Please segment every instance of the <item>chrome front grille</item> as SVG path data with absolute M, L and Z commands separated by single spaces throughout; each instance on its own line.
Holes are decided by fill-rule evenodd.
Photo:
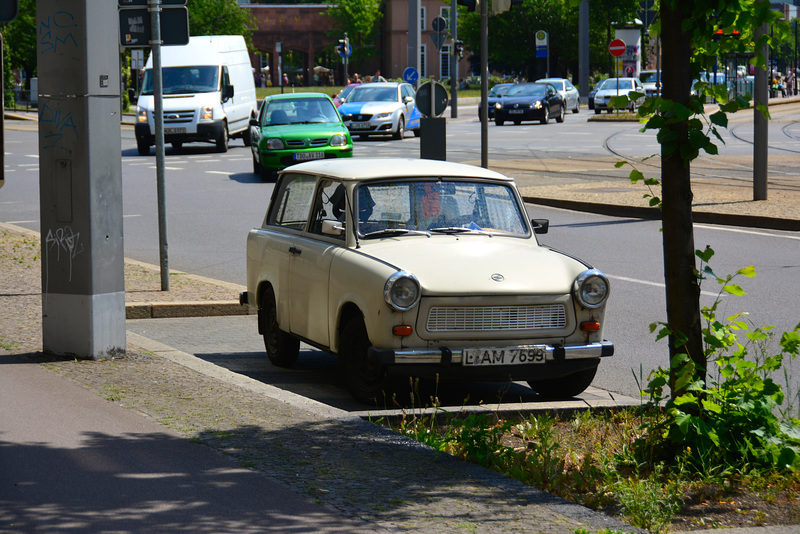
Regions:
M 185 110 L 163 111 L 163 119 L 165 124 L 171 124 L 192 123 L 194 116 L 194 110 Z
M 329 142 L 327 138 L 318 138 L 316 139 L 291 139 L 285 141 L 286 146 L 294 148 L 312 147 L 327 146 Z
M 426 327 L 429 332 L 446 332 L 516 330 L 556 329 L 567 327 L 566 307 L 561 304 L 549 304 L 547 305 L 494 306 L 449 307 L 435 306 L 430 309 Z

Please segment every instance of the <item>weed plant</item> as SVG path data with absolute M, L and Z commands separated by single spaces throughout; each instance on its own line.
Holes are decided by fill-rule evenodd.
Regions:
M 709 248 L 696 252 L 702 263 L 698 278 L 719 284 L 719 294 L 713 305 L 703 308 L 705 354 L 709 369 L 703 381 L 687 355 L 679 355 L 671 365 L 679 370 L 677 384 L 683 393 L 668 399 L 670 369 L 655 369 L 641 393 L 646 400 L 640 407 L 613 411 L 582 411 L 555 414 L 541 413 L 504 420 L 493 413 L 447 413 L 440 409 L 435 394 L 430 400 L 428 416 L 415 408 L 404 412 L 398 423 L 383 423 L 438 450 L 497 471 L 538 488 L 613 515 L 621 515 L 633 525 L 654 532 L 665 532 L 691 495 L 700 500 L 712 500 L 746 488 L 768 502 L 781 492 L 796 493 L 800 485 L 800 420 L 796 417 L 797 390 L 789 401 L 776 378 L 781 377 L 788 387 L 790 374 L 782 365 L 795 359 L 800 345 L 800 325 L 779 337 L 776 355 L 770 352 L 775 337 L 770 327 L 752 328 L 741 313 L 721 321 L 716 314 L 722 295 L 744 295 L 734 278 L 756 276 L 752 266 L 725 277 L 717 277 L 707 265 L 714 252 Z M 664 323 L 650 326 L 659 339 L 671 334 Z M 412 399 L 418 408 L 424 407 L 412 381 Z M 639 386 L 643 382 L 641 370 L 633 375 Z

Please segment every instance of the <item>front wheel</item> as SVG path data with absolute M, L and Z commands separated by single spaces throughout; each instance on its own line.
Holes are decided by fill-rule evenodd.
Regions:
M 386 393 L 387 375 L 385 366 L 368 360 L 368 351 L 370 344 L 366 327 L 362 318 L 358 317 L 349 321 L 345 326 L 341 334 L 338 358 L 340 367 L 343 372 L 346 386 L 351 395 L 358 401 L 365 404 L 372 404 L 382 397 Z
M 504 120 L 499 118 L 495 117 L 495 125 L 498 126 L 503 126 L 504 122 Z
M 543 111 L 544 111 L 543 117 L 540 119 L 540 123 L 544 125 L 548 124 L 550 117 L 549 107 L 545 107 Z
M 149 155 L 150 151 L 150 144 L 145 141 L 138 139 L 137 140 L 137 150 L 139 155 L 141 156 L 145 156 Z
M 280 329 L 277 320 L 277 312 L 275 295 L 273 289 L 267 288 L 263 296 L 261 311 L 259 315 L 266 351 L 269 359 L 272 364 L 278 367 L 288 368 L 293 366 L 299 356 L 299 340 Z
M 228 132 L 227 125 L 223 123 L 223 126 L 215 141 L 216 147 L 218 152 L 223 153 L 228 152 Z
M 403 139 L 405 131 L 405 122 L 404 117 L 401 116 L 398 122 L 398 126 L 396 131 L 394 132 L 393 137 L 394 139 L 398 140 Z
M 568 400 L 584 392 L 591 384 L 596 374 L 598 363 L 592 367 L 560 378 L 537 381 L 528 381 L 529 386 L 533 389 L 541 396 L 548 399 L 557 400 Z

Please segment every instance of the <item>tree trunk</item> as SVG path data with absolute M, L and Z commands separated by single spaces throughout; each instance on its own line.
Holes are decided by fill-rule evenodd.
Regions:
M 700 375 L 704 378 L 706 365 L 702 341 L 699 298 L 700 289 L 696 271 L 692 216 L 692 196 L 689 162 L 684 160 L 679 149 L 666 156 L 662 149 L 662 208 L 663 248 L 666 290 L 667 322 L 673 334 L 669 340 L 670 364 L 676 354 L 686 353 L 695 364 Z M 688 106 L 692 80 L 690 69 L 690 36 L 681 30 L 683 23 L 691 16 L 689 4 L 676 0 L 662 2 L 661 15 L 663 34 L 663 98 Z M 668 126 L 669 132 L 679 136 L 681 144 L 688 143 L 688 130 L 683 122 Z M 673 398 L 680 394 L 675 387 L 676 376 L 680 370 L 671 366 L 671 389 Z

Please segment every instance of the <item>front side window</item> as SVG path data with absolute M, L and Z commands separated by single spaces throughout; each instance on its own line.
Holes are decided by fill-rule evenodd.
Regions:
M 356 189 L 356 209 L 359 234 L 366 237 L 377 235 L 386 230 L 403 230 L 439 233 L 461 233 L 473 231 L 520 236 L 528 235 L 525 219 L 512 188 L 505 185 L 455 180 L 450 180 L 426 179 L 397 181 L 362 184 Z
M 315 177 L 306 175 L 289 175 L 284 177 L 267 216 L 266 224 L 291 228 L 301 230 L 305 229 L 313 198 L 315 183 Z
M 322 230 L 323 226 L 322 222 L 326 220 L 335 221 L 344 227 L 346 218 L 346 208 L 347 204 L 345 187 L 341 182 L 330 180 L 322 180 L 319 185 L 314 203 L 314 207 L 310 232 L 318 234 L 322 234 Z M 334 237 L 344 240 L 344 232 L 340 235 Z

